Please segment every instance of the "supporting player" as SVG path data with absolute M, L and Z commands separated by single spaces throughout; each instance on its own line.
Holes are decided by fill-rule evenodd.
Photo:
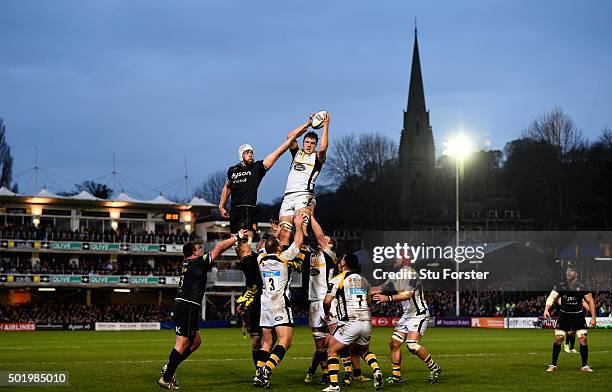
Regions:
M 314 185 L 325 161 L 328 144 L 329 125 L 331 117 L 328 113 L 323 123 L 323 131 L 318 152 L 316 149 L 318 141 L 318 135 L 314 132 L 309 132 L 304 135 L 303 149 L 300 149 L 297 141 L 294 141 L 289 148 L 293 158 L 291 164 L 284 196 L 280 210 L 280 218 L 281 224 L 292 224 L 294 216 L 300 213 L 306 214 L 303 226 L 304 234 L 307 235 L 306 229 L 316 203 L 314 193 Z M 279 239 L 282 245 L 288 245 L 289 241 L 288 236 L 285 232 L 280 232 Z
M 247 330 L 250 335 L 252 348 L 252 357 L 254 366 L 257 373 L 257 364 L 258 352 L 261 348 L 262 330 L 259 325 L 260 319 L 261 302 L 260 300 L 263 284 L 257 261 L 258 254 L 252 251 L 248 241 L 242 240 L 236 245 L 236 253 L 240 260 L 240 267 L 245 276 L 247 290 L 237 301 L 239 311 L 245 314 L 243 318 L 246 322 Z
M 392 286 L 392 290 L 374 294 L 373 298 L 377 303 L 392 302 L 402 302 L 403 314 L 396 326 L 390 342 L 392 369 L 392 376 L 387 378 L 387 383 L 399 383 L 403 382 L 401 374 L 401 362 L 402 358 L 401 345 L 405 343 L 408 351 L 415 355 L 425 363 L 429 369 L 429 381 L 431 385 L 437 382 L 442 369 L 432 358 L 430 354 L 419 343 L 426 330 L 428 321 L 430 316 L 422 289 L 422 283 L 414 269 L 410 267 L 410 258 L 397 258 L 394 263 L 394 268 L 400 272 L 397 276 L 411 277 L 397 279 L 389 282 Z
M 162 376 L 158 381 L 158 385 L 164 389 L 179 389 L 175 374 L 177 366 L 199 348 L 201 341 L 198 325 L 201 313 L 201 309 L 207 278 L 207 273 L 216 259 L 240 239 L 246 237 L 246 231 L 242 230 L 227 239 L 217 244 L 211 252 L 205 253 L 201 244 L 193 242 L 188 242 L 183 245 L 183 252 L 185 259 L 182 264 L 181 274 L 173 311 L 173 320 L 176 324 L 175 331 L 176 335 L 175 344 L 170 353 L 168 363 L 162 367 Z
M 328 337 L 328 333 L 334 330 L 337 322 L 333 314 L 331 320 L 326 320 L 323 308 L 323 303 L 327 290 L 329 281 L 334 275 L 334 269 L 336 265 L 336 241 L 331 237 L 325 235 L 321 227 L 313 215 L 311 218 L 311 226 L 318 243 L 318 252 L 312 255 L 310 259 L 309 300 L 310 304 L 309 309 L 309 325 L 312 330 L 312 334 L 315 346 L 315 350 L 311 364 L 304 380 L 305 384 L 312 382 L 318 366 L 321 365 L 323 371 L 323 375 L 320 384 L 326 384 L 329 382 L 327 364 L 326 337 Z
M 238 152 L 240 162 L 228 169 L 226 182 L 220 196 L 219 211 L 222 217 L 230 220 L 230 233 L 236 233 L 240 229 L 248 229 L 249 240 L 252 240 L 258 223 L 257 194 L 258 188 L 267 171 L 272 167 L 282 154 L 286 152 L 289 147 L 296 143 L 296 139 L 308 130 L 310 119 L 293 130 L 288 135 L 286 140 L 274 151 L 260 161 L 254 161 L 254 150 L 250 145 L 244 144 L 239 147 Z M 226 211 L 225 206 L 231 195 L 231 215 Z
M 595 303 L 593 299 L 592 294 L 582 283 L 578 282 L 578 274 L 575 266 L 569 263 L 566 269 L 566 279 L 554 287 L 547 299 L 543 316 L 550 319 L 550 312 L 551 308 L 556 302 L 559 297 L 561 300 L 560 315 L 555 326 L 555 335 L 552 354 L 552 361 L 547 370 L 549 372 L 553 372 L 557 370 L 557 362 L 561 349 L 561 344 L 569 331 L 575 331 L 580 344 L 580 351 L 582 362 L 581 371 L 586 372 L 591 372 L 593 371 L 588 364 L 587 326 L 582 303 L 583 299 L 587 302 L 591 315 L 590 327 L 596 327 L 596 318 Z
M 259 268 L 263 282 L 263 286 L 261 298 L 261 310 L 260 325 L 263 330 L 262 346 L 258 353 L 258 363 L 259 373 L 253 380 L 254 385 L 270 388 L 269 380 L 272 372 L 279 364 L 290 347 L 293 335 L 293 319 L 290 301 L 290 294 L 291 274 L 293 269 L 300 269 L 301 265 L 295 261 L 300 252 L 300 248 L 304 238 L 302 230 L 303 217 L 299 214 L 294 221 L 297 228 L 292 245 L 286 251 L 282 251 L 281 245 L 276 237 L 270 237 L 266 240 L 265 247 L 266 253 L 261 253 L 258 257 Z M 273 332 L 278 336 L 277 344 L 273 348 L 274 340 Z
M 354 343 L 356 350 L 373 370 L 374 374 L 374 390 L 380 390 L 383 386 L 383 376 L 374 353 L 370 352 L 369 345 L 371 338 L 371 315 L 369 307 L 370 299 L 370 286 L 366 279 L 355 272 L 359 266 L 358 257 L 353 254 L 347 254 L 338 262 L 338 267 L 342 272 L 331 280 L 323 304 L 326 317 L 331 317 L 331 306 L 333 299 L 337 297 L 337 312 L 339 324 L 328 342 L 328 364 L 330 376 L 330 385 L 322 391 L 327 392 L 340 391 L 338 376 L 339 370 L 339 352 Z

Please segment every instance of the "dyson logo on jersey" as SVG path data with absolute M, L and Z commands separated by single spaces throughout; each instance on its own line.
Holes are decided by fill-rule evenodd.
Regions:
M 367 295 L 368 293 L 367 289 L 363 288 L 349 288 L 348 293 L 350 295 Z
M 306 170 L 306 168 L 303 164 L 299 163 L 298 163 L 293 166 L 294 170 L 298 171 L 302 171 Z
M 234 180 L 238 178 L 246 176 L 250 176 L 251 175 L 251 171 L 249 170 L 250 171 L 246 171 L 234 173 L 233 172 L 231 176 L 232 180 Z

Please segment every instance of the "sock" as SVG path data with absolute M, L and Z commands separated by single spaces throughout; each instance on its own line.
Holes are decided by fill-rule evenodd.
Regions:
M 561 344 L 559 344 L 553 343 L 552 362 L 551 364 L 555 366 L 557 365 L 557 361 L 561 350 Z
M 354 377 L 360 377 L 362 374 L 361 368 L 354 368 L 353 371 Z
M 570 351 L 571 350 L 575 348 L 575 340 L 576 336 L 574 335 L 568 335 L 566 341 L 569 346 Z
M 401 362 L 392 362 L 392 375 L 394 379 L 401 379 Z
M 424 362 L 428 367 L 430 371 L 436 371 L 440 368 L 438 364 L 432 359 L 431 355 L 429 355 L 425 358 Z
M 185 360 L 190 356 L 193 351 L 191 351 L 191 347 L 187 347 L 185 350 L 185 352 L 183 354 L 183 360 L 182 358 L 181 362 Z
M 580 345 L 580 351 L 582 362 L 582 367 L 587 366 L 588 356 L 588 345 Z
M 366 363 L 371 367 L 374 372 L 379 371 L 379 367 L 375 354 L 371 352 L 367 352 L 363 354 L 363 358 Z
M 326 352 L 321 350 L 316 350 L 313 354 L 313 356 L 311 364 L 308 370 L 308 374 L 313 375 L 316 373 L 316 370 L 319 365 L 324 358 L 322 357 L 326 357 Z
M 277 367 L 282 360 L 287 350 L 281 345 L 276 345 L 272 351 L 268 360 L 265 365 L 265 370 L 268 375 Z
M 169 359 L 167 368 L 163 376 L 164 381 L 169 382 L 171 381 L 176 371 L 176 369 L 181 362 L 183 358 L 182 359 L 182 354 L 178 352 L 174 347 L 169 355 Z
M 252 357 L 253 363 L 255 367 L 256 370 L 258 366 L 258 362 L 259 350 L 252 350 Z
M 327 351 L 326 349 L 322 351 L 320 365 L 324 376 L 328 375 L 329 372 L 328 367 L 327 355 Z
M 345 374 L 348 373 L 352 373 L 352 368 L 351 353 L 347 346 L 345 348 L 341 350 L 339 354 L 340 354 L 341 360 L 343 364 Z
M 269 359 L 270 355 L 270 353 L 261 349 L 257 351 L 257 361 L 256 366 L 257 368 L 261 368 L 265 366 L 266 365 L 266 361 Z
M 338 380 L 339 368 L 339 361 L 338 356 L 333 355 L 335 356 L 328 356 L 328 359 L 327 359 L 329 371 L 330 383 L 332 387 L 336 387 L 339 386 Z

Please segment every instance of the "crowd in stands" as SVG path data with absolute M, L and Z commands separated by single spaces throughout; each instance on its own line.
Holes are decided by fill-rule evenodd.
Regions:
M 44 304 L 23 304 L 11 306 L 0 306 L 0 323 L 9 322 L 31 322 L 39 324 L 87 323 L 104 322 L 158 322 L 171 321 L 170 313 L 171 307 L 147 304 L 138 304 L 91 305 L 56 303 L 46 303 Z
M 486 317 L 496 316 L 501 317 L 537 317 L 542 315 L 549 292 L 531 292 L 469 291 L 460 291 L 460 299 L 461 307 L 460 312 L 461 316 L 477 317 L 481 316 Z M 456 292 L 452 291 L 435 291 L 426 293 L 425 298 L 428 304 L 430 315 L 438 317 L 455 317 Z M 594 292 L 593 296 L 595 300 L 597 315 L 601 317 L 612 316 L 612 293 L 608 292 Z M 383 303 L 373 305 L 372 312 L 373 316 L 395 316 L 400 317 L 402 313 L 401 303 Z M 557 314 L 558 307 L 553 308 L 553 314 Z
M 151 304 L 116 304 L 92 305 L 57 303 L 25 304 L 10 306 L 0 306 L 0 323 L 9 322 L 31 322 L 43 324 L 114 322 L 160 322 L 171 321 L 171 306 Z M 504 298 L 493 293 L 482 293 L 479 307 L 472 306 L 471 302 L 476 302 L 476 293 L 461 291 L 460 296 L 466 299 L 461 304 L 471 304 L 461 309 L 461 316 L 510 317 L 537 317 L 542 316 L 547 293 L 504 293 L 506 297 L 517 297 L 514 299 Z M 430 312 L 434 317 L 455 317 L 454 307 L 455 292 L 448 292 L 433 292 L 426 296 Z M 235 321 L 240 317 L 231 313 L 231 299 L 227 296 L 207 296 L 206 319 Z M 608 292 L 598 292 L 594 294 L 596 302 L 597 317 L 612 317 L 612 294 Z M 400 303 L 384 303 L 373 305 L 372 316 L 388 316 L 401 317 L 402 311 Z M 294 317 L 307 317 L 309 306 L 297 304 L 294 308 Z
M 53 226 L 49 225 L 43 227 L 27 226 L 19 225 L 17 226 L 11 225 L 0 226 L 0 238 L 4 239 L 19 240 L 48 241 L 66 241 L 89 242 L 120 243 L 159 244 L 182 244 L 186 242 L 197 238 L 194 233 L 188 233 L 179 229 L 173 232 L 167 232 L 163 231 L 155 232 L 133 232 L 126 228 L 119 228 L 116 230 L 96 231 L 95 229 L 82 227 L 80 230 L 56 230 Z
M 89 256 L 77 260 L 75 259 L 49 257 L 38 260 L 33 263 L 29 260 L 9 259 L 0 259 L 0 273 L 31 274 L 49 274 L 86 275 L 90 274 L 103 275 L 177 276 L 180 275 L 178 269 L 178 265 L 181 260 L 176 258 L 158 258 L 154 260 L 153 266 L 144 258 L 131 257 L 119 258 L 116 262 L 112 262 L 107 258 Z

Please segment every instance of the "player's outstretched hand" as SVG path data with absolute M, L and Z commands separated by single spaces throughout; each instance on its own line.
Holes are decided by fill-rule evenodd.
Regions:
M 230 215 L 229 214 L 225 208 L 221 207 L 219 210 L 221 217 L 226 218 L 224 219 L 229 219 Z
M 247 234 L 247 230 L 245 229 L 240 229 L 237 234 L 238 240 L 242 240 L 246 238 Z
M 378 293 L 377 293 L 373 295 L 372 298 L 376 303 L 383 303 L 388 301 L 388 296 Z
M 331 120 L 331 115 L 328 111 L 323 121 L 323 123 L 324 127 L 328 127 Z
M 597 323 L 596 324 L 596 320 L 595 318 L 591 318 L 591 320 L 589 324 L 590 327 L 592 328 L 596 327 Z
M 545 310 L 543 316 L 546 319 L 550 319 L 550 315 L 548 310 Z

